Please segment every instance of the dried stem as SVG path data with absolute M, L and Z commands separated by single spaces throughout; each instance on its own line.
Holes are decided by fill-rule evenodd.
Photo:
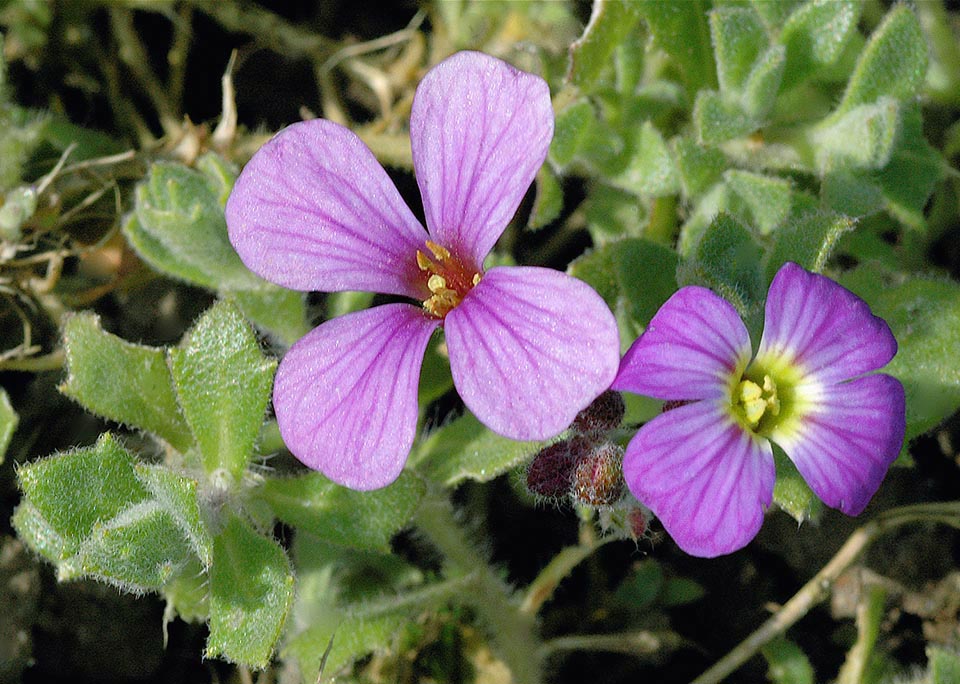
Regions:
M 922 504 L 902 507 L 883 512 L 874 519 L 854 532 L 824 568 L 759 628 L 694 681 L 691 684 L 718 684 L 758 652 L 760 648 L 782 634 L 828 596 L 836 579 L 855 562 L 870 544 L 883 534 L 898 527 L 915 522 L 936 522 L 960 528 L 960 501 L 954 502 Z

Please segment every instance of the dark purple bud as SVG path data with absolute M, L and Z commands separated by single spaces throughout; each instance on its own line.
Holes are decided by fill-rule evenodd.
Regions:
M 589 406 L 581 411 L 575 418 L 571 427 L 575 431 L 583 434 L 600 433 L 612 430 L 619 426 L 625 413 L 625 405 L 621 393 L 611 390 L 607 390 L 596 398 Z
M 577 463 L 573 479 L 573 487 L 571 493 L 574 499 L 592 506 L 601 506 L 613 504 L 622 497 L 624 486 L 622 467 L 623 449 L 613 443 L 605 442 L 594 447 Z
M 557 498 L 563 496 L 569 492 L 576 462 L 572 456 L 569 441 L 563 440 L 543 448 L 534 457 L 527 470 L 527 487 L 533 494 L 550 498 Z

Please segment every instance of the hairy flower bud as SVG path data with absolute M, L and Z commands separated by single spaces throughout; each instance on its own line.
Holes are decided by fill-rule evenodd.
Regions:
M 571 456 L 568 442 L 564 440 L 550 445 L 540 450 L 534 457 L 528 468 L 526 481 L 528 489 L 535 495 L 551 498 L 557 498 L 566 494 L 570 488 L 575 462 Z
M 625 405 L 621 393 L 611 390 L 607 390 L 600 395 L 586 408 L 581 411 L 574 420 L 572 426 L 573 430 L 582 434 L 600 433 L 612 430 L 619 426 L 625 413 Z
M 576 465 L 574 473 L 571 494 L 575 500 L 591 506 L 603 506 L 612 504 L 621 498 L 624 488 L 622 468 L 623 449 L 613 443 L 605 442 L 593 447 Z

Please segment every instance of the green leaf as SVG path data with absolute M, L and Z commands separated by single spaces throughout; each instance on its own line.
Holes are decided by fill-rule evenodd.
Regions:
M 33 216 L 37 207 L 37 192 L 35 188 L 30 186 L 17 186 L 8 191 L 0 204 L 0 241 L 11 243 L 18 243 L 22 237 L 22 228 L 25 222 Z
M 223 298 L 234 302 L 243 314 L 252 322 L 259 327 L 276 334 L 284 344 L 290 345 L 308 332 L 310 328 L 305 319 L 304 297 L 302 293 L 273 286 L 255 290 L 245 290 L 223 291 L 221 294 Z
M 209 624 L 210 630 L 206 651 L 206 657 L 222 657 L 237 664 L 260 669 L 268 665 L 294 597 L 294 579 L 289 562 L 282 548 L 274 541 L 259 534 L 240 518 L 230 515 L 223 529 L 214 539 L 214 562 L 210 570 Z
M 36 549 L 55 562 L 76 554 L 83 540 L 90 536 L 96 525 L 106 523 L 130 505 L 145 501 L 150 495 L 135 476 L 134 457 L 109 434 L 103 434 L 94 447 L 87 447 L 45 458 L 23 466 L 17 473 L 27 511 L 21 515 L 17 529 L 23 539 L 44 541 L 44 546 Z M 47 544 L 43 532 L 52 532 L 56 539 Z
M 185 452 L 193 443 L 189 430 L 180 413 L 163 350 L 129 343 L 102 330 L 97 315 L 83 313 L 69 317 L 63 329 L 63 342 L 66 354 L 67 378 L 60 388 L 64 394 L 94 413 L 108 419 L 145 430 L 163 439 L 180 452 Z
M 750 3 L 755 12 L 758 14 L 768 30 L 773 30 L 781 27 L 799 5 L 803 5 L 804 0 L 779 0 L 775 2 L 771 2 L 768 0 L 750 0 Z
M 618 45 L 631 36 L 640 18 L 639 5 L 629 0 L 594 0 L 590 19 L 581 37 L 570 46 L 570 62 L 567 79 L 586 93 L 596 87 L 602 73 L 612 62 L 611 58 Z
M 890 160 L 893 153 L 900 124 L 900 104 L 895 100 L 883 97 L 873 103 L 857 106 L 846 111 L 842 116 L 829 118 L 827 123 L 814 131 L 810 137 L 816 146 L 816 162 L 821 174 L 839 169 L 850 170 L 875 170 L 884 167 Z
M 954 684 L 960 680 L 960 655 L 956 652 L 930 644 L 927 648 L 928 665 L 930 674 L 930 684 Z
M 704 596 L 706 592 L 702 585 L 695 581 L 684 577 L 669 577 L 663 588 L 660 598 L 661 603 L 666 607 L 685 605 L 695 602 Z
M 750 117 L 758 121 L 766 117 L 772 109 L 777 98 L 785 67 L 785 49 L 781 46 L 772 46 L 762 54 L 753 67 L 743 88 L 740 100 L 745 113 Z
M 786 179 L 758 174 L 746 171 L 732 169 L 723 174 L 728 186 L 747 209 L 746 216 L 760 234 L 769 234 L 778 228 L 789 216 L 792 204 L 792 190 L 790 182 Z
M 880 26 L 875 30 L 861 54 L 838 109 L 838 113 L 844 113 L 860 105 L 873 103 L 883 97 L 888 97 L 898 100 L 907 100 L 917 95 L 924 81 L 928 62 L 928 47 L 919 22 L 912 9 L 907 4 L 899 4 L 892 8 Z
M 952 281 L 920 277 L 903 277 L 872 266 L 864 266 L 841 275 L 839 282 L 866 300 L 874 314 L 886 320 L 898 342 L 898 354 L 882 371 L 898 378 L 904 385 L 906 396 L 906 441 L 933 428 L 960 408 L 960 378 L 955 361 L 960 355 L 960 285 Z
M 764 291 L 760 267 L 761 249 L 750 232 L 729 215 L 721 214 L 715 218 L 698 243 L 693 255 L 680 265 L 677 274 L 678 285 L 697 284 L 708 287 L 735 306 L 750 326 L 750 319 L 758 315 L 764 295 Z
M 150 493 L 162 510 L 166 512 L 190 543 L 194 554 L 199 558 L 205 570 L 212 563 L 212 539 L 203 518 L 198 499 L 198 481 L 180 475 L 165 467 L 157 465 L 137 464 L 135 468 L 136 477 Z
M 784 263 L 791 261 L 813 272 L 822 272 L 840 237 L 855 228 L 855 222 L 847 216 L 818 211 L 804 214 L 791 220 L 775 234 L 773 246 L 766 263 L 765 283 L 771 282 L 776 272 Z
M 618 586 L 614 595 L 615 604 L 629 606 L 630 610 L 640 611 L 650 606 L 658 597 L 663 589 L 666 580 L 661 564 L 652 558 L 647 558 L 634 564 L 631 572 Z
M 2 388 L 0 388 L 0 466 L 4 462 L 4 458 L 15 431 L 19 422 L 19 418 L 16 412 L 11 405 L 7 392 Z
M 717 68 L 717 73 L 720 91 L 724 95 L 739 93 L 744 89 L 754 65 L 760 56 L 769 46 L 766 31 L 757 13 L 749 6 L 722 6 L 710 12 L 710 28 Z
M 192 557 L 192 549 L 170 514 L 156 501 L 148 500 L 131 505 L 106 523 L 96 523 L 91 533 L 83 542 L 76 556 L 59 565 L 58 578 L 64 580 L 80 577 L 89 577 L 115 585 L 127 591 L 136 592 L 159 589 L 185 568 Z
M 724 154 L 716 148 L 710 147 L 704 147 L 688 136 L 678 136 L 671 141 L 672 152 L 675 158 L 684 195 L 688 199 L 696 197 L 721 180 L 723 172 L 727 167 L 727 160 Z
M 165 622 L 169 622 L 175 615 L 187 622 L 206 622 L 209 616 L 209 604 L 208 600 L 209 580 L 207 573 L 196 559 L 191 559 L 181 571 L 163 586 L 161 592 L 167 603 L 167 609 L 164 616 Z
M 432 402 L 440 398 L 454 387 L 453 379 L 450 369 L 449 359 L 443 346 L 443 337 L 435 334 L 429 341 L 421 368 L 420 381 L 418 388 L 418 402 L 421 407 L 426 407 Z
M 664 2 L 660 0 L 643 0 L 639 5 L 656 45 L 665 52 L 679 65 L 688 93 L 692 94 L 704 88 L 716 88 L 716 70 L 712 52 L 708 22 L 708 4 L 702 0 L 688 0 L 684 2 Z
M 180 405 L 200 449 L 204 467 L 209 475 L 221 469 L 238 485 L 253 454 L 255 441 L 259 433 L 269 399 L 276 362 L 263 356 L 252 331 L 238 311 L 229 302 L 220 301 L 210 308 L 186 335 L 179 346 L 168 351 L 170 365 Z
M 590 188 L 588 196 L 582 206 L 587 222 L 587 227 L 596 246 L 627 236 L 637 236 L 648 222 L 647 208 L 643 201 L 635 194 L 605 184 L 597 183 Z
M 774 455 L 776 470 L 776 477 L 773 495 L 773 502 L 800 524 L 810 520 L 818 521 L 823 509 L 823 503 L 812 491 L 793 463 L 778 446 L 774 446 Z
M 592 104 L 587 99 L 579 99 L 564 108 L 556 114 L 554 135 L 549 150 L 549 159 L 561 169 L 571 163 L 587 139 L 589 129 L 595 119 L 595 115 Z
M 822 181 L 820 193 L 823 206 L 838 213 L 853 217 L 862 218 L 876 213 L 882 210 L 884 205 L 884 199 L 882 190 L 875 179 L 868 174 L 856 172 L 834 171 L 826 174 Z
M 613 184 L 623 189 L 645 197 L 657 197 L 674 194 L 679 191 L 679 182 L 677 170 L 671 154 L 661 134 L 651 122 L 646 121 L 641 127 L 634 146 L 635 150 L 623 172 L 611 180 Z
M 699 143 L 707 145 L 714 145 L 749 134 L 755 130 L 758 126 L 757 122 L 745 113 L 739 104 L 727 100 L 715 91 L 700 91 L 697 96 L 693 112 L 693 121 Z
M 253 494 L 266 502 L 280 520 L 299 529 L 310 533 L 328 542 L 347 547 L 388 551 L 390 538 L 405 526 L 416 510 L 425 490 L 424 482 L 410 472 L 403 472 L 393 484 L 375 491 L 358 492 L 336 484 L 317 472 L 294 478 L 269 478 Z
M 551 171 L 548 165 L 543 165 L 536 177 L 536 195 L 528 222 L 528 227 L 532 229 L 539 229 L 549 224 L 559 216 L 563 208 L 563 190 L 559 180 L 555 173 Z
M 452 487 L 466 480 L 486 482 L 512 469 L 526 460 L 541 446 L 541 442 L 522 442 L 514 441 L 493 433 L 468 412 L 434 431 L 420 443 L 411 456 L 410 462 L 418 472 L 428 479 L 447 487 Z
M 783 88 L 789 88 L 800 83 L 838 60 L 855 32 L 860 13 L 861 3 L 851 0 L 814 0 L 801 6 L 791 14 L 780 34 L 780 40 L 786 49 L 786 65 L 784 71 Z M 782 4 L 763 1 L 757 4 L 769 6 Z
M 775 684 L 815 684 L 814 671 L 805 653 L 794 643 L 782 636 L 764 645 L 761 651 L 768 664 L 768 678 Z

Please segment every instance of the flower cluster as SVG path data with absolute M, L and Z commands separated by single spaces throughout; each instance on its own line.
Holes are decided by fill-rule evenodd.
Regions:
M 692 555 L 714 556 L 740 549 L 754 537 L 762 523 L 764 510 L 771 504 L 775 477 L 772 442 L 782 448 L 816 495 L 828 505 L 854 516 L 864 509 L 902 446 L 905 428 L 905 396 L 901 382 L 886 374 L 869 374 L 892 360 L 898 346 L 885 321 L 872 315 L 866 303 L 831 280 L 788 262 L 778 271 L 770 287 L 765 307 L 765 327 L 756 355 L 751 359 L 750 335 L 733 306 L 706 288 L 690 286 L 680 289 L 663 306 L 624 357 L 612 387 L 669 401 L 670 408 L 641 428 L 626 449 L 623 466 L 627 487 L 658 516 L 679 546 Z
M 616 322 L 600 296 L 586 284 L 555 270 L 533 267 L 483 267 L 484 260 L 507 225 L 547 155 L 554 121 L 548 85 L 541 79 L 481 53 L 461 52 L 443 61 L 426 74 L 415 93 L 410 122 L 413 163 L 424 206 L 426 230 L 414 216 L 375 157 L 352 131 L 324 119 L 290 125 L 260 149 L 243 170 L 226 205 L 230 241 L 246 265 L 265 279 L 292 289 L 329 291 L 362 290 L 409 297 L 419 303 L 391 303 L 326 321 L 292 346 L 282 360 L 275 380 L 274 405 L 281 434 L 292 454 L 335 481 L 358 490 L 386 486 L 399 475 L 414 440 L 418 417 L 417 390 L 421 365 L 428 342 L 438 327 L 444 330 L 454 384 L 467 407 L 492 430 L 513 439 L 547 439 L 562 431 L 614 379 L 620 357 Z

